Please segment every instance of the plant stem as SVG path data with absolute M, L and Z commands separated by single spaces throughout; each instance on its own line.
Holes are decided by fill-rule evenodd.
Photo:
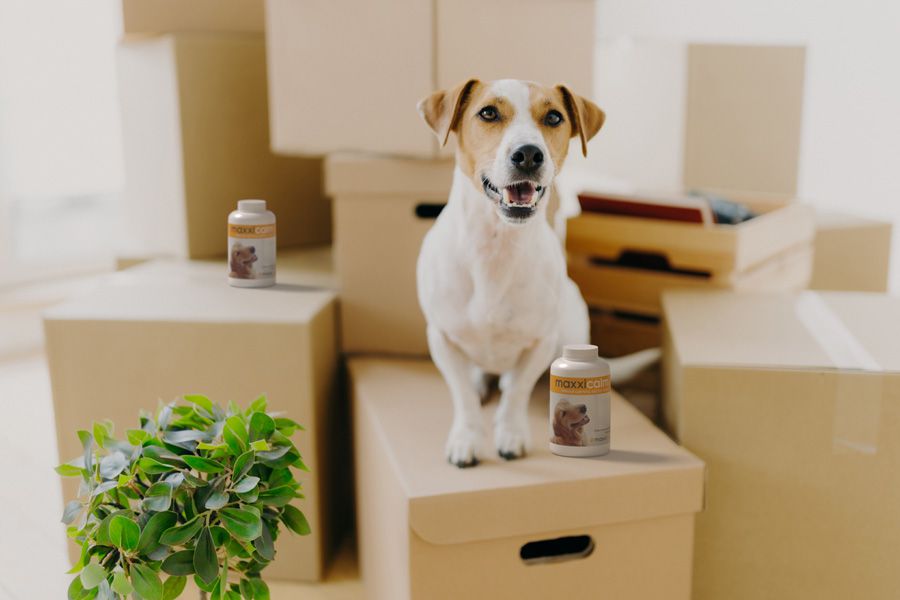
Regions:
M 207 592 L 201 590 L 200 593 L 200 600 L 207 600 L 208 598 Z

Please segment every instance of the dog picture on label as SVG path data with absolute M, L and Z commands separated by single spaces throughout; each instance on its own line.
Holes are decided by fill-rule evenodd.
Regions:
M 246 246 L 238 241 L 232 244 L 230 252 L 230 276 L 234 278 L 247 279 L 252 279 L 256 277 L 253 268 L 254 263 L 258 260 L 254 246 Z
M 581 403 L 576 404 L 564 399 L 556 403 L 553 412 L 553 432 L 554 436 L 551 441 L 556 444 L 571 446 L 584 446 L 583 428 L 591 421 L 587 413 L 587 406 Z
M 598 106 L 562 85 L 548 86 L 517 80 L 480 81 L 472 78 L 453 88 L 433 93 L 418 103 L 419 113 L 444 146 L 452 133 L 457 139 L 456 164 L 447 205 L 423 240 L 417 264 L 417 287 L 419 302 L 426 319 L 429 352 L 448 386 L 455 411 L 445 450 L 448 461 L 459 467 L 473 466 L 484 457 L 486 436 L 480 408 L 489 391 L 490 377 L 499 376 L 500 400 L 493 424 L 493 442 L 499 456 L 508 460 L 524 456 L 533 442 L 526 412 L 533 388 L 564 344 L 586 344 L 589 340 L 588 308 L 576 284 L 568 277 L 563 246 L 545 216 L 555 176 L 562 170 L 572 138 L 577 139 L 582 153 L 587 154 L 587 142 L 599 132 L 606 116 Z M 657 353 L 644 353 L 610 361 L 614 380 L 625 379 L 656 359 Z

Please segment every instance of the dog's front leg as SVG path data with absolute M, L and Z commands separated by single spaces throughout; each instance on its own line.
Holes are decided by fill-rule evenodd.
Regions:
M 494 421 L 494 438 L 496 449 L 501 457 L 508 460 L 522 457 L 531 446 L 531 437 L 527 414 L 529 400 L 535 385 L 553 360 L 557 347 L 557 336 L 549 336 L 524 352 L 514 368 L 502 374 L 500 379 L 501 399 Z
M 483 449 L 485 434 L 481 416 L 479 395 L 472 383 L 470 362 L 461 351 L 447 340 L 443 333 L 433 326 L 428 326 L 427 333 L 429 347 L 432 359 L 442 374 L 448 386 L 454 406 L 454 418 L 446 446 L 446 456 L 451 463 L 462 468 L 476 465 Z

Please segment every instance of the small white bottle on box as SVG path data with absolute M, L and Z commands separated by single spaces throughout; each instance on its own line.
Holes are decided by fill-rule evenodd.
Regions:
M 608 363 L 599 357 L 597 345 L 568 345 L 563 348 L 563 356 L 552 363 L 550 373 L 550 450 L 555 454 L 572 457 L 598 456 L 607 454 L 610 449 L 610 430 L 611 426 L 610 409 L 611 394 L 610 369 Z
M 228 221 L 228 281 L 230 285 L 238 287 L 267 287 L 275 284 L 276 266 L 276 219 L 274 213 L 266 209 L 266 200 L 239 200 L 237 209 L 229 214 Z

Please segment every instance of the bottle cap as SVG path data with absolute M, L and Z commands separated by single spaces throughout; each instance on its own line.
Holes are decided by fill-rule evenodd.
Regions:
M 599 358 L 598 348 L 596 345 L 582 344 L 577 344 L 573 345 L 566 345 L 563 349 L 563 358 L 578 361 L 593 361 Z
M 246 200 L 239 200 L 237 205 L 240 212 L 262 213 L 266 211 L 266 201 L 258 199 L 248 199 Z

